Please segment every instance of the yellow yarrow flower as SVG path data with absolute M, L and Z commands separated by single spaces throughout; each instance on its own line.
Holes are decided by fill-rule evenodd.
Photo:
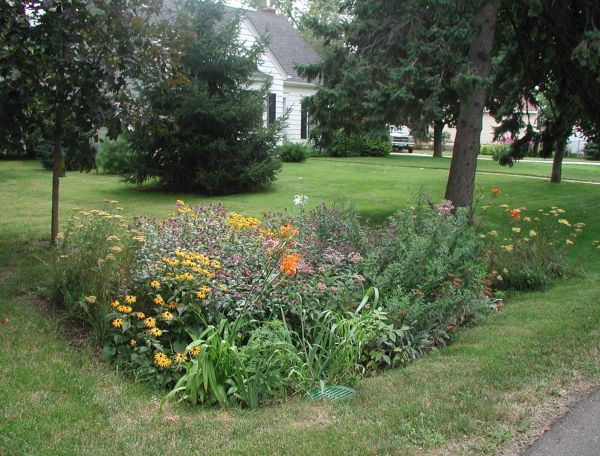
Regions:
M 529 231 L 529 235 L 530 237 L 534 237 L 537 236 L 537 232 L 536 231 L 532 229 L 532 230 Z
M 521 232 L 521 228 L 519 227 L 514 227 L 513 226 L 512 231 L 516 233 L 520 233 Z
M 570 222 L 566 219 L 559 219 L 558 222 L 559 223 L 569 227 L 571 226 Z
M 565 241 L 566 245 L 574 245 L 574 242 L 572 240 L 568 239 Z
M 96 296 L 90 295 L 91 296 L 87 296 L 84 298 L 86 302 L 90 304 L 94 304 L 95 303 L 97 299 Z

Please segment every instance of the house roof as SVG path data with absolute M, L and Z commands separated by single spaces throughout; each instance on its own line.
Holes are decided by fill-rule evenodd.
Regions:
M 226 13 L 240 13 L 246 16 L 252 25 L 261 36 L 267 38 L 267 46 L 280 65 L 289 77 L 287 81 L 308 83 L 307 79 L 300 76 L 295 68 L 295 64 L 310 64 L 319 62 L 320 57 L 284 16 L 280 16 L 273 13 L 257 11 L 242 10 L 230 7 L 226 7 Z

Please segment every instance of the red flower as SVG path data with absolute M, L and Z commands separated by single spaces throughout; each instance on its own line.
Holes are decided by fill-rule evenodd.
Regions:
M 501 192 L 501 190 L 499 188 L 495 187 L 491 189 L 491 192 L 492 196 L 496 196 L 500 194 Z
M 511 217 L 515 220 L 520 220 L 521 218 L 521 211 L 518 209 L 515 209 L 511 210 Z

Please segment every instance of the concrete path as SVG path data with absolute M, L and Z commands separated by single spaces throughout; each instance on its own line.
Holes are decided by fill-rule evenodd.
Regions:
M 563 160 L 563 164 L 570 165 L 595 166 L 600 166 L 600 161 L 574 161 L 566 159 Z M 526 163 L 543 163 L 551 165 L 552 163 L 552 158 L 546 159 L 525 158 L 519 162 Z M 431 157 L 433 153 L 417 153 L 409 154 L 406 152 L 392 152 L 391 155 L 406 156 Z M 493 158 L 486 156 L 478 156 L 476 159 L 486 161 L 492 161 Z M 450 154 L 444 154 L 444 158 L 450 158 L 453 156 Z
M 596 390 L 578 402 L 569 412 L 553 425 L 549 431 L 544 434 L 525 452 L 523 456 L 600 456 L 600 390 Z

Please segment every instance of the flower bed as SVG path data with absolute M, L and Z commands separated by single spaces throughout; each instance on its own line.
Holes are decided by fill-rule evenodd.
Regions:
M 88 315 L 87 321 L 97 328 L 104 358 L 144 381 L 172 390 L 167 397 L 203 403 L 238 404 L 254 407 L 265 400 L 308 391 L 320 383 L 349 383 L 382 367 L 401 365 L 434 346 L 445 343 L 454 329 L 488 309 L 490 291 L 481 239 L 464 211 L 454 211 L 449 202 L 434 205 L 421 198 L 417 205 L 395 215 L 388 223 L 376 228 L 367 228 L 350 208 L 332 209 L 321 206 L 304 214 L 305 197 L 301 199 L 299 215 L 267 214 L 261 219 L 241 215 L 216 205 L 191 207 L 178 200 L 175 213 L 164 221 L 141 220 L 127 227 L 107 209 L 102 217 L 82 215 L 87 221 L 73 220 L 57 256 L 77 251 L 83 238 L 96 247 L 85 259 L 68 255 L 55 265 L 54 288 L 75 314 Z M 82 274 L 97 275 L 91 283 L 78 281 Z M 128 252 L 127 257 L 114 257 L 115 247 Z M 75 295 L 68 289 L 73 283 L 80 283 Z M 103 271 L 107 261 L 115 265 Z

